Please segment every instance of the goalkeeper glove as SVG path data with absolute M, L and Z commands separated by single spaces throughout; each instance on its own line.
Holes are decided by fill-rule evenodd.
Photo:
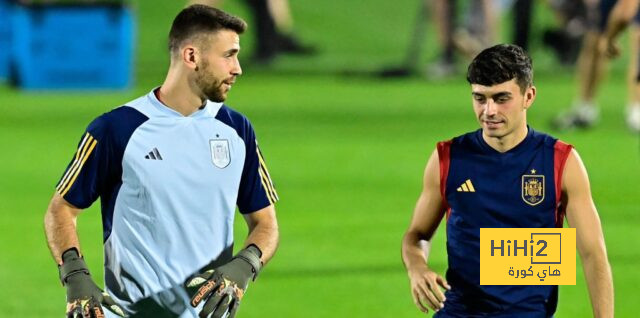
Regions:
M 262 265 L 260 260 L 261 252 L 259 248 L 252 244 L 240 252 L 229 262 L 217 268 L 207 270 L 187 280 L 185 284 L 187 292 L 191 298 L 191 304 L 194 308 L 204 301 L 204 305 L 200 313 L 200 317 L 208 317 L 213 313 L 212 318 L 220 318 L 228 311 L 228 318 L 233 318 L 240 304 L 240 302 L 248 286 L 250 280 L 255 280 L 259 272 Z
M 83 259 L 79 255 L 77 249 L 71 247 L 62 254 L 63 263 L 59 268 L 60 279 L 67 290 L 67 301 L 66 318 L 101 318 L 105 317 L 102 307 L 103 306 L 111 311 L 121 317 L 125 317 L 124 312 L 120 306 L 116 304 L 108 294 L 104 292 L 93 282 L 86 264 Z

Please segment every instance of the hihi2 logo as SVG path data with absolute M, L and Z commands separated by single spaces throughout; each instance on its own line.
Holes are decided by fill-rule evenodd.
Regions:
M 575 228 L 481 228 L 480 233 L 480 285 L 575 285 L 576 271 L 576 241 Z

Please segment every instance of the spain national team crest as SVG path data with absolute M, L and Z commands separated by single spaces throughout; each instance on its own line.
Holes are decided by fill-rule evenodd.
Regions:
M 545 175 L 535 175 L 536 170 L 531 170 L 532 175 L 522 175 L 522 197 L 524 201 L 528 204 L 532 206 L 538 205 L 540 203 L 544 200 L 545 180 Z
M 224 168 L 228 166 L 230 162 L 230 154 L 229 143 L 227 139 L 214 139 L 210 141 L 210 145 L 212 161 L 215 166 L 219 168 Z

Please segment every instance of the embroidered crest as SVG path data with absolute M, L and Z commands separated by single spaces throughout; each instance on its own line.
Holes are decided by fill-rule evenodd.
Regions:
M 532 175 L 522 175 L 522 197 L 524 201 L 528 204 L 532 206 L 538 205 L 540 203 L 544 200 L 545 180 L 545 175 L 535 175 L 536 170 L 531 170 Z
M 222 169 L 228 166 L 230 162 L 230 156 L 229 143 L 227 139 L 211 139 L 210 142 L 211 155 L 213 164 L 217 167 Z

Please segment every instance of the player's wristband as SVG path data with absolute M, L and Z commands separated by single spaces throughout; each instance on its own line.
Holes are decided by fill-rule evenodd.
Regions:
M 251 279 L 255 281 L 262 266 L 262 261 L 261 263 L 260 257 L 262 254 L 261 250 L 253 243 L 246 248 L 242 250 L 236 254 L 235 258 L 241 259 L 247 262 L 252 268 L 253 278 Z
M 87 275 L 91 275 L 86 264 L 83 259 L 79 255 L 78 250 L 74 247 L 73 247 L 63 252 L 62 256 L 63 264 L 58 267 L 59 271 L 59 276 L 61 281 L 63 285 L 66 285 L 67 279 L 71 276 L 79 273 L 83 273 Z

